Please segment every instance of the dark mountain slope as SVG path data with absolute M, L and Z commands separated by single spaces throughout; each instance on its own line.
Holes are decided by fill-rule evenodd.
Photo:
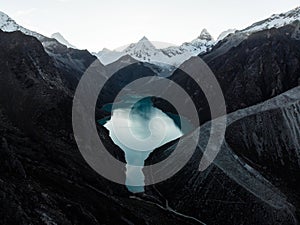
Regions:
M 55 67 L 52 59 L 47 54 L 40 43 L 36 38 L 24 35 L 20 32 L 6 33 L 0 31 L 1 38 L 0 45 L 0 56 L 1 60 L 0 73 L 0 103 L 1 107 L 9 117 L 10 120 L 22 128 L 26 132 L 37 135 L 41 134 L 52 128 L 54 130 L 58 122 L 62 127 L 66 127 L 66 118 L 63 117 L 64 110 L 58 110 L 59 105 L 63 105 L 66 99 L 72 97 L 69 89 L 65 87 L 66 81 L 59 70 Z M 49 112 L 53 110 L 53 117 L 46 118 L 45 112 Z M 56 118 L 56 122 L 50 120 Z M 38 123 L 43 122 L 43 124 Z
M 251 35 L 237 46 L 233 48 L 224 54 L 214 58 L 213 60 L 209 60 L 209 57 L 213 52 L 202 57 L 206 61 L 218 79 L 224 92 L 229 112 L 264 101 L 299 85 L 300 81 L 300 22 L 296 22 L 292 25 L 290 25 L 277 29 L 267 30 L 255 33 Z
M 65 79 L 68 81 L 68 86 L 71 90 L 75 90 L 76 87 L 81 77 L 89 66 L 98 58 L 92 55 L 86 50 L 81 50 L 70 48 L 68 48 L 54 39 L 44 38 L 43 45 L 46 51 L 54 60 L 56 67 L 58 67 L 63 74 Z
M 210 131 L 210 122 L 205 123 L 201 128 L 199 145 L 195 153 L 187 165 L 177 174 L 168 180 L 147 188 L 147 194 L 154 196 L 180 212 L 199 218 L 209 224 L 299 224 L 299 216 L 300 194 L 298 189 L 299 179 L 299 88 L 291 89 L 299 85 L 300 71 L 300 58 L 299 21 L 281 28 L 262 31 L 243 37 L 233 34 L 202 57 L 210 67 L 219 81 L 224 93 L 228 110 L 233 113 L 228 116 L 228 128 L 226 134 L 226 140 L 213 164 L 204 172 L 199 172 L 198 168 Z M 197 92 L 199 87 L 179 69 L 172 76 L 173 80 L 180 84 L 192 96 L 202 119 L 209 115 L 208 108 L 203 92 Z M 148 160 L 148 164 L 160 161 L 168 156 L 176 146 L 176 141 L 173 146 L 167 145 L 153 152 Z M 192 60 L 188 60 L 184 66 L 192 66 Z
M 179 215 L 157 204 L 150 202 L 142 202 L 136 199 L 129 198 L 129 193 L 125 187 L 111 182 L 105 179 L 91 169 L 84 160 L 78 150 L 72 134 L 71 113 L 73 91 L 65 86 L 65 72 L 59 68 L 53 58 L 46 53 L 42 45 L 36 38 L 25 35 L 19 32 L 6 33 L 0 31 L 0 172 L 0 203 L 2 207 L 0 211 L 0 224 L 22 225 L 31 224 L 37 225 L 46 224 L 181 224 L 195 224 L 196 220 Z M 100 138 L 105 140 L 105 145 L 112 155 L 124 162 L 124 154 L 110 139 L 106 130 L 99 126 L 98 130 Z M 143 70 L 140 64 L 138 72 Z
M 299 85 L 300 71 L 300 22 L 295 22 L 291 25 L 288 25 L 278 29 L 273 29 L 261 31 L 248 36 L 239 33 L 230 35 L 213 48 L 210 52 L 201 56 L 214 73 L 219 82 L 224 94 L 227 106 L 227 110 L 230 112 L 253 105 L 271 98 L 290 89 Z M 170 78 L 187 89 L 187 91 L 192 97 L 203 118 L 209 118 L 209 111 L 204 95 L 199 89 L 198 85 L 190 79 L 188 76 L 178 69 Z M 191 66 L 187 60 L 184 66 Z
M 226 138 L 217 157 L 205 172 L 198 171 L 199 163 L 205 149 L 210 132 L 210 122 L 204 124 L 200 129 L 200 140 L 193 156 L 183 169 L 174 176 L 167 180 L 146 188 L 148 195 L 156 196 L 161 201 L 179 212 L 198 218 L 208 224 L 250 224 L 298 224 L 300 216 L 299 209 L 300 202 L 299 181 L 299 132 L 299 103 L 300 89 L 298 87 L 258 105 L 236 111 L 228 115 L 228 123 L 229 127 L 226 133 Z M 147 160 L 147 165 L 160 161 L 169 156 L 176 146 L 177 142 L 164 146 L 154 151 Z M 182 141 L 187 141 L 187 147 L 189 138 L 185 137 Z

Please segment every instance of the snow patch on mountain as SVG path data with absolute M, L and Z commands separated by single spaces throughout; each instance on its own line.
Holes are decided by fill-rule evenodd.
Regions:
M 40 40 L 41 40 L 46 37 L 38 33 L 27 29 L 19 25 L 11 18 L 6 14 L 0 11 L 0 29 L 5 32 L 21 31 L 23 33 L 27 35 L 33 36 Z
M 241 32 L 248 33 L 252 33 L 268 29 L 274 28 L 278 28 L 292 23 L 297 20 L 300 21 L 300 7 L 298 7 L 285 13 L 277 14 L 275 14 L 268 18 L 259 22 L 255 23 L 252 25 L 248 27 L 243 30 L 241 30 Z
M 41 42 L 44 47 L 46 51 L 50 49 L 54 49 L 58 46 L 59 46 L 62 40 L 62 38 L 60 41 L 55 38 L 56 39 L 52 39 L 38 33 L 34 31 L 29 30 L 18 24 L 10 17 L 6 14 L 0 11 L 0 29 L 5 32 L 10 32 L 19 31 L 27 35 L 35 37 Z M 67 46 L 67 42 L 68 44 L 67 40 L 66 43 L 61 43 Z M 73 48 L 75 48 L 74 45 Z M 61 37 L 64 39 L 62 36 Z
M 217 41 L 218 42 L 222 40 L 227 37 L 227 36 L 236 32 L 238 30 L 236 29 L 229 29 L 223 32 L 218 36 Z

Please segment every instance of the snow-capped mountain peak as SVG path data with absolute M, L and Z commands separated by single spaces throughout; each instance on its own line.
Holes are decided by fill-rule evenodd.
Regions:
M 0 11 L 0 29 L 5 32 L 21 31 L 23 33 L 27 35 L 33 36 L 39 39 L 40 40 L 41 40 L 45 37 L 43 35 L 36 33 L 38 32 L 31 31 L 23 27 L 18 24 L 10 17 L 6 14 Z
M 205 29 L 203 29 L 200 35 L 195 39 L 190 42 L 186 42 L 181 45 L 180 48 L 181 50 L 182 48 L 183 52 L 188 52 L 192 54 L 192 56 L 195 56 L 207 51 L 215 44 L 215 42 L 209 32 Z
M 197 38 L 190 42 L 185 43 L 180 46 L 173 46 L 166 48 L 159 49 L 154 46 L 149 39 L 145 37 L 145 36 L 136 43 L 130 44 L 125 50 L 121 51 L 105 51 L 103 50 L 95 54 L 104 65 L 109 64 L 117 60 L 123 56 L 128 55 L 139 61 L 152 63 L 158 65 L 167 64 L 173 66 L 178 66 L 186 60 L 193 56 L 195 56 L 210 49 L 214 43 L 212 37 L 205 28 Z
M 139 42 L 150 42 L 148 38 L 145 36 L 143 36 L 140 40 Z
M 11 18 L 6 14 L 0 11 L 0 29 L 5 32 L 10 32 L 19 31 L 27 35 L 32 36 L 36 38 L 41 42 L 44 47 L 46 51 L 53 49 L 51 48 L 56 48 L 56 47 L 59 43 L 59 42 L 69 47 L 75 48 L 75 47 L 71 45 L 65 40 L 61 34 L 57 33 L 55 35 L 54 39 L 51 39 L 45 36 L 38 33 L 25 28 L 22 26 L 18 24 Z
M 68 42 L 63 36 L 63 35 L 58 32 L 53 34 L 52 33 L 51 38 L 53 38 L 57 40 L 57 41 L 66 46 L 69 48 L 76 48 L 76 47 Z
M 230 34 L 235 33 L 238 35 L 242 34 L 246 37 L 251 33 L 263 30 L 280 27 L 298 20 L 300 21 L 300 6 L 286 13 L 279 14 L 273 15 L 269 18 L 265 20 L 258 22 L 243 30 L 238 31 L 234 29 L 232 29 L 222 32 L 215 42 L 212 36 L 207 30 L 208 29 L 203 29 L 198 37 L 190 42 L 186 42 L 179 46 L 173 46 L 166 48 L 161 49 L 157 48 L 145 37 L 136 43 L 130 44 L 125 50 L 121 51 L 102 51 L 97 54 L 96 55 L 104 65 L 114 62 L 120 58 L 125 55 L 129 55 L 138 60 L 144 62 L 149 62 L 155 64 L 160 64 L 164 63 L 169 64 L 174 66 L 178 66 L 186 60 L 193 56 L 195 56 L 208 51 L 217 43 L 225 38 Z
M 209 32 L 208 33 L 207 29 L 204 28 L 201 32 L 199 36 L 198 35 L 198 39 L 209 41 L 212 41 L 213 39 L 213 38 Z
M 137 42 L 138 43 L 133 43 L 128 46 L 128 47 L 123 51 L 128 53 L 132 52 L 136 52 L 146 50 L 155 50 L 153 51 L 157 50 L 155 46 L 149 41 L 149 39 L 144 36 L 144 37 Z
M 4 13 L 0 11 L 0 29 L 7 32 L 14 31 L 15 31 L 17 27 L 18 29 L 18 27 L 17 23 L 13 20 L 7 15 Z
M 144 36 L 142 39 L 141 39 L 136 43 L 130 44 L 123 52 L 128 55 L 132 56 L 132 57 L 141 61 L 146 61 L 150 62 L 152 57 L 160 53 L 160 50 L 156 49 L 156 48 L 149 40 L 149 39 Z
M 300 7 L 298 7 L 285 13 L 277 14 L 275 14 L 268 18 L 259 22 L 255 23 L 241 31 L 241 32 L 246 33 L 250 33 L 257 32 L 263 30 L 274 28 L 278 28 L 292 23 L 297 20 L 300 21 Z

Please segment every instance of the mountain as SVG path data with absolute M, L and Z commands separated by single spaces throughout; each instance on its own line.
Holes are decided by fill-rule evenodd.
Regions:
M 73 90 L 75 89 L 77 85 L 80 78 L 86 70 L 97 58 L 89 53 L 87 50 L 81 50 L 74 48 L 68 48 L 68 43 L 62 43 L 54 38 L 49 38 L 36 32 L 27 29 L 19 25 L 12 19 L 9 16 L 2 12 L 0 12 L 0 30 L 7 32 L 20 31 L 25 34 L 37 38 L 41 42 L 44 49 L 48 55 L 52 58 L 54 62 L 54 66 L 60 69 L 60 72 L 64 74 L 65 83 L 64 85 Z M 63 42 L 62 36 L 57 33 L 55 37 L 59 39 Z
M 0 211 L 0 224 L 30 225 L 53 224 L 89 224 L 93 225 L 106 224 L 175 224 L 194 225 L 194 220 L 167 210 L 163 210 L 159 205 L 144 203 L 129 197 L 130 194 L 125 187 L 109 181 L 92 170 L 84 160 L 77 148 L 72 130 L 72 111 L 73 91 L 65 85 L 66 78 L 74 76 L 73 72 L 57 66 L 56 59 L 49 55 L 42 44 L 34 37 L 26 35 L 20 31 L 8 32 L 0 31 L 0 153 L 0 204 L 4 206 Z M 124 71 L 129 80 L 142 76 L 146 68 L 150 77 L 154 73 L 139 62 L 137 66 L 133 64 L 127 67 L 116 76 L 117 80 L 115 85 L 120 87 L 126 83 L 121 77 Z M 124 161 L 124 154 L 111 140 L 107 131 L 102 127 L 98 125 L 99 136 L 104 142 L 106 147 L 115 158 Z M 87 53 L 77 50 L 76 55 L 71 55 L 73 60 L 84 61 Z M 105 75 L 104 66 L 97 61 L 97 68 Z M 127 64 L 131 58 L 125 56 L 121 63 Z M 61 51 L 69 51 L 66 46 L 58 45 Z M 112 91 L 112 86 L 108 85 L 108 90 Z M 113 66 L 109 70 L 116 70 Z
M 236 32 L 226 36 L 209 50 L 200 55 L 213 71 L 223 90 L 229 112 L 225 140 L 217 157 L 208 169 L 199 173 L 199 163 L 205 149 L 209 135 L 217 130 L 211 130 L 211 122 L 203 120 L 197 149 L 187 164 L 174 176 L 167 180 L 145 188 L 146 192 L 142 194 L 129 193 L 125 187 L 111 182 L 99 175 L 88 166 L 77 149 L 72 128 L 72 98 L 78 81 L 84 72 L 96 58 L 87 51 L 71 49 L 55 40 L 44 37 L 40 38 L 23 33 L 28 32 L 5 17 L 1 23 L 1 27 L 13 32 L 0 32 L 0 195 L 0 224 L 32 225 L 49 224 L 95 224 L 180 224 L 184 225 L 205 224 L 241 224 L 245 225 L 262 224 L 275 224 L 298 225 L 300 220 L 299 162 L 300 96 L 300 46 L 300 22 L 294 21 L 284 26 L 252 32 Z M 126 54 L 113 63 L 105 67 L 98 61 L 94 69 L 100 70 L 104 76 L 109 72 L 118 72 L 107 83 L 101 94 L 105 97 L 104 103 L 112 102 L 116 94 L 127 84 L 135 79 L 145 76 L 156 76 L 148 62 L 140 62 L 132 57 L 145 54 L 144 49 L 148 47 L 150 56 L 157 57 L 154 53 L 158 50 L 144 37 L 139 43 L 129 46 Z M 201 117 L 206 107 L 205 96 L 199 92 L 199 88 L 179 68 L 170 78 L 184 88 L 193 99 Z M 116 158 L 124 162 L 124 155 L 119 147 L 112 142 L 107 131 L 101 126 L 97 124 L 98 133 L 108 150 Z M 154 150 L 146 164 L 151 164 L 164 159 L 172 153 L 178 140 Z M 213 42 L 205 31 L 192 43 L 187 44 L 189 49 Z M 194 138 L 194 131 L 182 138 L 185 150 L 189 151 L 190 138 Z M 182 67 L 192 67 L 196 56 L 183 63 Z M 166 112 L 177 113 L 161 104 L 156 105 Z M 125 67 L 119 71 L 120 65 Z
M 140 61 L 152 63 L 160 66 L 165 63 L 176 67 L 191 57 L 208 52 L 214 46 L 231 34 L 237 33 L 241 36 L 238 38 L 243 40 L 249 34 L 263 30 L 274 28 L 278 28 L 291 23 L 296 20 L 300 20 L 300 7 L 299 7 L 285 13 L 273 15 L 269 18 L 254 24 L 242 30 L 230 29 L 221 33 L 215 42 L 212 37 L 206 29 L 203 29 L 200 35 L 195 39 L 190 42 L 186 42 L 179 46 L 173 46 L 166 48 L 158 49 L 144 36 L 139 42 L 131 44 L 124 51 L 112 51 L 107 49 L 94 53 L 104 65 L 110 64 L 123 56 L 127 54 Z
M 256 104 L 276 96 L 300 84 L 300 65 L 299 61 L 300 53 L 300 22 L 297 21 L 292 24 L 283 27 L 260 31 L 247 35 L 241 34 L 238 32 L 227 37 L 212 48 L 212 50 L 200 56 L 207 64 L 215 75 L 223 91 L 226 102 L 227 111 L 230 112 Z M 204 93 L 198 90 L 198 85 L 183 72 L 179 68 L 169 78 L 184 87 L 190 86 L 188 92 L 193 99 L 204 121 L 209 120 L 210 111 Z M 192 67 L 195 59 L 191 58 L 183 65 Z
M 112 51 L 108 49 L 104 48 L 103 50 L 98 52 L 99 53 L 93 53 L 100 61 L 102 64 L 107 65 L 112 63 L 116 61 L 121 58 L 121 57 L 127 55 L 122 52 L 117 51 L 113 50 Z
M 124 54 L 130 55 L 132 57 L 139 59 L 139 61 L 143 61 L 148 62 L 153 61 L 153 58 L 157 56 L 160 57 L 162 57 L 162 55 L 160 55 L 160 51 L 145 37 L 143 37 L 139 42 L 132 44 L 130 44 L 124 51 L 123 50 Z
M 76 49 L 76 47 L 68 42 L 59 32 L 52 34 L 51 37 L 52 38 L 56 39 L 58 41 L 62 44 L 67 46 L 68 48 L 72 48 Z
M 206 148 L 208 138 L 212 132 L 218 132 L 211 129 L 211 122 L 205 114 L 210 115 L 205 97 L 196 84 L 180 68 L 193 68 L 195 57 L 184 62 L 181 66 L 170 78 L 181 86 L 189 93 L 198 109 L 200 118 L 205 118 L 209 122 L 204 122 L 200 128 L 200 138 L 196 151 L 184 168 L 170 179 L 146 188 L 146 194 L 153 196 L 163 204 L 170 206 L 174 210 L 200 220 L 207 224 L 242 224 L 246 225 L 259 224 L 299 224 L 300 216 L 300 192 L 297 185 L 300 180 L 299 136 L 300 120 L 299 110 L 300 106 L 300 44 L 299 33 L 300 21 L 295 21 L 284 26 L 251 33 L 241 39 L 240 33 L 234 33 L 219 43 L 207 53 L 201 56 L 214 73 L 223 91 L 228 112 L 225 140 L 217 157 L 204 173 L 199 171 L 199 163 L 202 157 L 207 157 L 202 153 Z M 147 165 L 154 164 L 168 158 L 177 145 L 178 140 L 155 150 L 147 160 Z M 193 133 L 181 139 L 188 146 Z M 166 112 L 174 112 L 160 104 L 155 104 Z M 232 44 L 238 40 L 235 45 L 228 48 L 228 42 Z M 148 174 L 149 180 L 156 174 Z M 183 153 L 189 150 L 187 146 Z
M 0 30 L 7 32 L 20 31 L 25 34 L 28 35 L 36 37 L 36 38 L 42 42 L 44 46 L 49 47 L 52 45 L 56 46 L 57 42 L 56 41 L 68 47 L 76 48 L 76 47 L 70 44 L 60 33 L 56 33 L 52 34 L 51 38 L 49 38 L 45 36 L 34 31 L 29 30 L 18 24 L 10 17 L 6 14 L 0 11 Z
M 218 36 L 217 41 L 218 42 L 222 40 L 229 35 L 234 33 L 238 30 L 234 29 L 229 29 L 225 31 L 224 31 Z
M 300 7 L 298 7 L 285 13 L 277 14 L 275 14 L 268 18 L 264 20 L 258 22 L 240 31 L 246 33 L 251 33 L 263 30 L 274 28 L 278 28 L 294 22 L 295 21 L 300 20 Z
M 0 203 L 6 205 L 6 210 L 0 210 L 0 224 L 96 224 L 97 219 L 89 213 L 85 212 L 83 201 L 79 199 L 75 200 L 70 193 L 85 189 L 85 193 L 90 192 L 90 197 L 94 198 L 98 195 L 90 187 L 82 188 L 89 183 L 83 180 L 93 175 L 93 171 L 89 171 L 76 148 L 72 134 L 71 120 L 72 92 L 64 84 L 64 75 L 52 59 L 45 51 L 41 43 L 35 38 L 19 32 L 6 32 L 0 31 L 0 132 L 1 136 L 0 143 L 0 171 L 1 175 L 0 188 Z M 98 200 L 110 208 L 107 212 L 116 207 L 120 209 L 117 203 L 110 202 L 104 195 Z M 106 211 L 95 201 L 92 208 L 98 208 L 97 213 Z M 73 211 L 79 211 L 68 216 L 62 212 L 66 210 Z M 91 175 L 80 177 L 80 172 Z M 118 218 L 115 223 L 122 223 L 122 219 Z M 116 192 L 122 193 L 122 190 L 117 187 Z M 68 185 L 68 180 L 72 181 L 73 185 Z M 59 156 L 55 159 L 50 159 L 55 155 Z M 95 173 L 94 182 L 98 179 Z M 106 135 L 102 128 L 102 135 Z M 118 158 L 122 158 L 122 154 L 119 154 Z M 106 185 L 99 182 L 99 186 Z
M 0 30 L 7 32 L 17 31 L 18 30 L 25 34 L 36 37 L 37 38 L 40 40 L 42 40 L 46 37 L 42 35 L 37 33 L 38 32 L 31 31 L 17 24 L 14 20 L 4 13 L 0 11 Z
M 299 114 L 295 113 L 300 107 L 300 88 L 298 87 L 281 95 L 255 106 L 233 112 L 227 116 L 228 127 L 225 140 L 217 157 L 205 172 L 198 171 L 201 158 L 206 156 L 202 153 L 206 148 L 208 137 L 212 131 L 210 122 L 206 123 L 200 127 L 200 139 L 194 154 L 184 168 L 174 176 L 167 180 L 146 188 L 146 194 L 153 196 L 163 204 L 171 207 L 176 211 L 200 220 L 205 224 L 216 224 L 220 225 L 237 224 L 249 225 L 258 224 L 282 224 L 297 225 L 300 218 L 299 208 L 300 204 L 299 198 L 300 194 L 298 186 L 300 165 L 299 160 L 299 148 L 295 147 L 299 145 L 299 133 L 294 131 L 300 129 Z M 152 165 L 165 159 L 172 153 L 179 141 L 175 142 L 155 150 L 147 160 L 147 165 Z M 179 140 L 189 146 L 193 133 Z M 149 173 L 147 177 L 156 176 Z M 167 167 L 172 165 L 164 165 Z
M 181 46 L 174 46 L 166 48 L 160 49 L 156 48 L 146 37 L 144 37 L 136 43 L 130 44 L 127 48 L 122 51 L 112 51 L 105 49 L 95 54 L 104 65 L 110 64 L 125 55 L 129 55 L 135 59 L 142 62 L 146 62 L 161 66 L 179 66 L 183 62 L 191 57 L 207 51 L 213 46 L 214 42 L 212 37 L 205 28 L 198 37 L 190 42 L 183 43 Z

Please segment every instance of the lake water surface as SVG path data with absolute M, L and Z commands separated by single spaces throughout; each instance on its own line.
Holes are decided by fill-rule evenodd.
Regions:
M 153 150 L 165 144 L 182 136 L 184 134 L 172 118 L 158 108 L 154 107 L 150 98 L 145 98 L 135 103 L 133 107 L 128 108 L 123 104 L 113 110 L 110 120 L 107 120 L 104 125 L 109 131 L 110 136 L 114 143 L 120 147 L 125 152 L 126 168 L 126 183 L 128 190 L 134 193 L 143 192 L 144 190 L 144 175 L 142 169 L 145 161 Z

